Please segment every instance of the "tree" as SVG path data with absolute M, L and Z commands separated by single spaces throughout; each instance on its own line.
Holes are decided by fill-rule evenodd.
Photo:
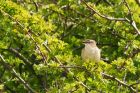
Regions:
M 70 92 L 71 93 L 75 92 L 76 93 L 86 92 L 90 93 L 99 92 L 111 92 L 116 93 L 140 92 L 139 76 L 140 70 L 140 30 L 139 32 L 140 24 L 140 10 L 139 3 L 135 0 L 89 0 L 43 0 L 18 0 L 4 1 L 0 1 L 0 65 L 0 89 L 2 92 L 11 93 L 11 92 L 18 93 L 34 92 L 43 93 L 55 93 L 59 92 L 64 93 Z M 82 45 L 81 41 L 85 39 L 93 39 L 97 41 L 97 45 L 102 49 L 102 61 L 98 63 L 92 62 L 86 62 L 82 61 L 80 56 Z

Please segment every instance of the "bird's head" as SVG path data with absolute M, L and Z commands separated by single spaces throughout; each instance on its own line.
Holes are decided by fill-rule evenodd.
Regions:
M 96 41 L 94 40 L 88 39 L 82 42 L 84 43 L 82 44 L 87 45 L 96 46 Z

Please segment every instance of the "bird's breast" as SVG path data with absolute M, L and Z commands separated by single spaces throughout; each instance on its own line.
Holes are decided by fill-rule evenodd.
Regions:
M 99 61 L 100 59 L 100 49 L 97 47 L 92 47 L 88 46 L 83 49 L 81 54 L 82 58 L 82 59 L 87 60 L 87 59 L 90 60 L 95 61 Z

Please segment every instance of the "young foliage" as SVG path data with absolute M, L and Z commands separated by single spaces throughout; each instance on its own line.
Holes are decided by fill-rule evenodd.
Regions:
M 139 3 L 134 0 L 89 0 L 91 1 L 83 0 L 29 0 L 15 0 L 7 1 L 2 0 L 0 3 L 0 62 L 0 92 L 7 93 L 24 93 L 28 92 L 35 93 L 55 93 L 59 92 L 64 93 L 95 93 L 100 92 L 123 93 L 127 93 L 140 92 L 139 88 L 140 88 L 139 80 L 140 76 L 140 29 L 140 21 L 139 14 L 140 16 L 140 11 Z M 97 45 L 101 50 L 101 56 L 102 58 L 100 62 L 84 61 L 81 58 L 81 49 L 83 48 L 82 41 L 86 39 L 92 39 L 97 41 Z

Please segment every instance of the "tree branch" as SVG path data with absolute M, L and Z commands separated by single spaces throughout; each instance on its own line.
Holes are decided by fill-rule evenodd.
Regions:
M 86 3 L 85 0 L 81 0 L 87 7 L 89 9 L 93 11 L 99 16 L 108 20 L 115 21 L 125 21 L 129 23 L 135 30 L 138 35 L 140 35 L 140 32 L 136 25 L 135 21 L 133 20 L 131 15 L 130 14 L 131 19 L 125 18 L 116 18 L 107 16 L 102 14 L 97 11 L 91 6 Z M 125 0 L 124 0 L 125 2 L 126 8 L 127 6 L 129 13 L 130 11 L 130 7 L 129 9 L 128 3 L 127 5 Z
M 38 2 L 36 2 L 33 0 L 31 0 L 35 6 L 36 10 L 37 13 L 38 11 L 38 7 L 39 7 L 37 3 Z
M 11 67 L 8 63 L 8 61 L 7 63 L 1 54 L 0 53 L 1 64 L 8 70 L 13 74 L 14 74 L 15 77 L 18 78 L 21 83 L 32 93 L 38 93 L 33 89 L 31 88 L 27 82 L 25 82 L 25 80 L 21 77 L 20 76 L 15 70 L 15 69 Z
M 127 17 L 126 20 L 136 31 L 139 36 L 140 34 L 140 32 L 136 25 L 135 21 L 133 19 L 132 15 L 133 15 L 129 5 L 126 0 L 123 0 L 124 4 L 127 8 L 128 10 L 128 14 L 130 18 L 128 19 Z
M 33 67 L 32 62 L 28 60 L 25 56 L 20 53 L 15 49 L 10 47 L 9 49 L 6 49 L 15 55 L 24 62 L 31 72 L 32 75 L 33 73 L 34 77 L 35 75 L 38 80 L 41 86 L 41 88 L 42 88 L 44 81 L 43 83 L 42 77 L 41 77 L 38 75 L 36 73 Z M 47 86 L 43 87 L 46 88 L 46 87 Z
M 106 79 L 109 79 L 114 80 L 120 84 L 128 88 L 135 93 L 136 93 L 136 90 L 131 86 L 133 86 L 140 83 L 140 82 L 138 82 L 134 84 L 128 85 L 130 84 L 125 83 L 125 81 L 122 81 L 115 77 L 102 72 L 102 74 L 101 72 L 102 76 Z M 85 67 L 81 66 L 83 67 L 79 66 L 58 66 L 61 68 L 65 68 L 63 67 L 68 68 L 76 68 L 85 70 L 85 71 L 91 75 L 92 75 L 90 71 L 88 71 Z M 126 77 L 125 75 L 124 79 Z
M 135 83 L 130 85 L 130 86 L 134 86 L 135 85 L 140 84 L 140 80 L 139 80 Z
M 54 57 L 54 61 L 60 64 L 61 66 L 60 67 L 64 68 L 65 71 L 69 73 L 73 73 L 68 69 L 68 67 L 63 66 L 63 65 L 59 59 L 55 56 Z M 91 89 L 81 81 L 75 76 L 73 74 L 73 78 L 77 81 L 84 87 L 88 90 L 90 91 Z M 48 52 L 51 53 L 51 52 L 50 48 L 46 45 L 45 46 L 45 42 L 43 45 Z
M 29 36 L 35 44 L 38 50 L 40 55 L 42 56 L 44 63 L 45 64 L 47 64 L 46 57 L 41 51 L 39 46 L 35 40 L 32 36 L 30 32 L 32 32 L 29 28 L 28 33 Z
M 16 93 L 16 91 L 15 91 L 5 84 L 4 83 L 5 82 L 1 80 L 3 79 L 0 79 L 0 83 L 2 83 L 4 84 L 4 91 L 5 90 L 11 91 L 9 92 L 11 93 Z M 0 92 L 1 92 L 1 91 L 0 90 Z
M 22 61 L 26 63 L 24 64 L 31 65 L 31 62 L 20 53 L 15 49 L 13 48 L 9 48 L 8 50 L 13 53 L 17 56 L 22 60 L 24 60 Z
M 93 8 L 91 7 L 93 6 L 88 5 L 85 0 L 81 0 L 87 7 L 89 9 L 93 11 L 99 16 L 106 19 L 114 21 L 126 21 L 126 19 L 124 18 L 117 18 L 106 16 L 100 13 Z
M 105 79 L 109 79 L 114 80 L 120 84 L 128 88 L 135 93 L 136 93 L 136 91 L 132 86 L 127 84 L 128 83 L 125 83 L 117 78 L 113 76 L 109 75 L 105 73 L 102 73 L 102 75 Z
M 34 32 L 30 29 L 27 29 L 26 27 L 17 20 L 15 19 L 10 15 L 4 11 L 0 9 L 0 11 L 4 14 L 2 15 L 6 15 L 18 24 L 21 28 L 25 29 L 26 28 L 26 31 L 29 33 L 27 33 L 31 39 L 32 39 L 36 46 L 39 51 L 39 53 L 42 57 L 45 64 L 47 63 L 46 60 L 46 56 L 44 56 L 44 55 L 41 51 L 39 46 L 32 36 L 31 37 L 31 32 Z
M 136 2 L 139 6 L 140 8 L 140 0 L 135 0 Z

